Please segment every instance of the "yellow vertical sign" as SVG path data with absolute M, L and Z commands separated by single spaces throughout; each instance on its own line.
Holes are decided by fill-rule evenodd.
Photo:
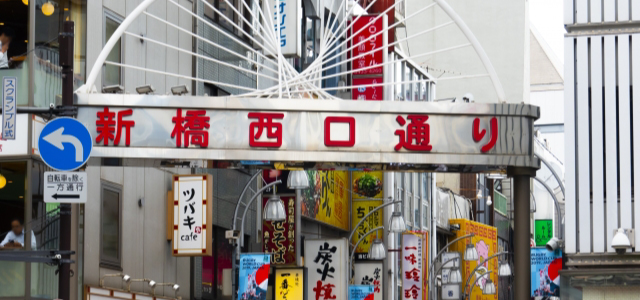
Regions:
M 470 274 L 473 269 L 480 263 L 497 252 L 497 228 L 465 219 L 454 219 L 450 220 L 450 225 L 459 225 L 461 229 L 456 232 L 456 236 L 451 238 L 452 239 L 473 233 L 476 235 L 469 239 L 464 239 L 457 242 L 451 246 L 451 250 L 459 253 L 463 258 L 467 244 L 472 244 L 476 249 L 478 253 L 478 261 L 469 261 L 461 260 L 461 271 L 463 278 L 463 283 L 466 283 L 468 277 L 472 275 L 471 283 L 489 271 L 493 271 L 489 276 L 498 290 L 498 268 L 499 258 L 495 258 L 486 263 L 477 270 L 475 274 Z M 489 300 L 497 300 L 499 295 L 484 295 L 482 291 L 486 281 L 484 278 L 471 287 L 471 295 L 470 299 Z
M 352 201 L 352 226 L 356 231 L 351 241 L 354 245 L 365 234 L 371 230 L 384 224 L 383 213 L 382 209 L 375 212 L 370 216 L 357 228 L 356 227 L 359 222 L 370 212 L 383 203 L 383 200 L 374 200 L 368 201 L 362 200 Z M 378 230 L 377 233 L 373 233 L 367 236 L 358 246 L 355 253 L 367 253 L 375 237 L 382 238 L 383 230 Z
M 275 271 L 275 300 L 296 300 L 303 299 L 304 289 L 304 274 L 303 269 L 299 268 L 277 268 Z
M 347 231 L 349 230 L 349 217 L 348 212 L 349 206 L 348 171 L 317 171 L 316 176 L 316 194 L 318 197 L 316 220 L 320 221 Z

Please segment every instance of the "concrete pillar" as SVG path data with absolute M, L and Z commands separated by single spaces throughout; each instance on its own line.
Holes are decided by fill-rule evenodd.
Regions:
M 394 279 L 397 278 L 395 271 L 397 258 L 397 252 L 387 251 L 387 258 L 383 262 L 383 281 L 384 285 L 383 294 L 383 299 L 395 299 L 395 292 L 397 288 L 397 284 Z M 385 172 L 383 176 L 383 182 L 384 198 L 387 202 L 390 196 L 395 199 L 392 200 L 397 200 L 394 197 L 394 172 Z M 397 239 L 396 234 L 391 233 L 389 234 L 383 234 L 383 242 L 385 245 L 386 249 L 395 249 L 395 240 Z M 384 225 L 385 229 L 389 229 L 389 223 L 390 217 L 395 208 L 396 205 L 391 205 L 384 208 Z
M 530 197 L 531 179 L 535 174 L 535 169 L 523 168 L 514 169 L 509 172 L 514 182 L 514 242 L 514 299 L 526 299 L 530 298 L 531 281 L 530 266 L 530 234 L 531 230 L 530 217 Z

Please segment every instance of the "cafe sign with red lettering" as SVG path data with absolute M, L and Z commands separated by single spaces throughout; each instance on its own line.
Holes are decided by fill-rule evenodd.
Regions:
M 88 127 L 94 139 L 93 157 L 101 157 L 206 159 L 228 161 L 310 162 L 339 164 L 358 163 L 386 169 L 399 163 L 408 168 L 427 169 L 443 165 L 476 166 L 499 166 L 503 165 L 535 167 L 539 164 L 533 156 L 531 141 L 533 123 L 539 116 L 539 108 L 524 104 L 501 104 L 406 102 L 380 101 L 364 105 L 351 101 L 295 99 L 263 99 L 257 98 L 124 95 L 94 94 L 77 94 L 78 119 Z

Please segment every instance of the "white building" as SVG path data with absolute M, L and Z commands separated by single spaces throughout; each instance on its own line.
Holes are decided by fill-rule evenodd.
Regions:
M 633 88 L 640 85 L 640 40 L 639 33 L 640 7 L 636 1 L 623 0 L 613 1 L 577 1 L 565 0 L 564 22 L 566 26 L 564 70 L 565 88 L 565 127 L 566 239 L 564 249 L 566 253 L 566 270 L 562 272 L 561 299 L 634 299 L 638 297 L 639 287 L 633 284 L 640 271 L 636 262 L 640 248 L 633 241 L 639 241 L 640 206 L 635 203 L 635 188 L 640 186 L 640 105 L 635 105 L 639 99 Z M 616 236 L 618 229 L 631 230 L 628 234 L 620 233 Z

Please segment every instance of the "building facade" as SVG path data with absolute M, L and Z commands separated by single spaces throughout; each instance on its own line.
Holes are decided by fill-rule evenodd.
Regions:
M 640 291 L 634 280 L 640 271 L 634 262 L 640 249 L 633 241 L 638 241 L 638 206 L 635 202 L 635 187 L 640 186 L 638 146 L 639 140 L 636 117 L 640 116 L 637 94 L 633 88 L 638 86 L 640 53 L 637 22 L 640 18 L 640 8 L 635 1 L 565 1 L 564 21 L 567 32 L 565 39 L 564 93 L 565 135 L 565 171 L 566 193 L 565 237 L 566 269 L 562 273 L 562 299 L 632 299 Z M 625 233 L 617 229 L 630 230 Z

